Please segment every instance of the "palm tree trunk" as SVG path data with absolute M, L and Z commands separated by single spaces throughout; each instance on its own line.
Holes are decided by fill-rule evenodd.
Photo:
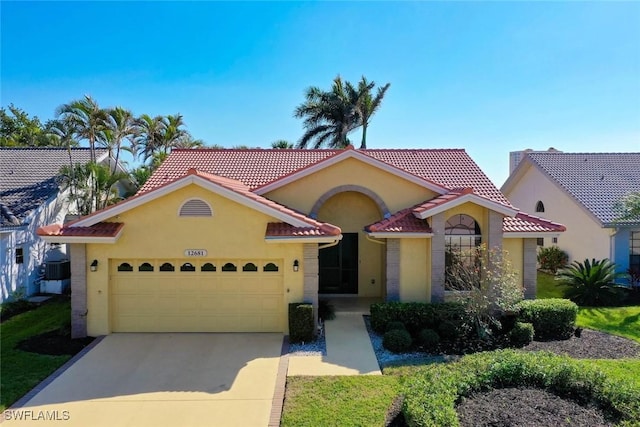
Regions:
M 363 122 L 362 127 L 362 137 L 360 149 L 365 149 L 367 148 L 366 143 L 367 125 L 367 122 Z

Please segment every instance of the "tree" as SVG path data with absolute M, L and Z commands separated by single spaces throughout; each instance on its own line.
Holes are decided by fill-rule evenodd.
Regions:
M 165 124 L 163 116 L 158 116 L 152 117 L 147 114 L 143 114 L 135 120 L 135 126 L 136 130 L 133 147 L 135 152 L 138 156 L 142 156 L 144 162 L 145 162 L 154 155 L 153 154 L 161 149 L 163 142 L 164 136 L 163 136 Z
M 103 137 L 103 133 L 106 128 L 106 124 L 108 115 L 106 110 L 100 108 L 96 101 L 87 94 L 83 99 L 73 101 L 57 108 L 56 115 L 61 120 L 65 121 L 73 131 L 75 136 L 79 140 L 86 139 L 89 143 L 91 161 L 95 163 L 96 159 L 95 149 L 97 141 Z
M 119 160 L 121 150 L 131 151 L 136 130 L 135 124 L 135 120 L 131 112 L 121 107 L 117 107 L 109 109 L 102 138 L 98 142 L 109 150 L 109 158 L 114 158 L 112 173 L 115 173 Z M 127 141 L 131 144 L 127 146 L 122 145 L 123 141 Z M 113 154 L 115 150 L 115 157 Z
M 173 115 L 167 115 L 164 120 L 165 126 L 164 124 L 162 143 L 161 149 L 164 154 L 168 154 L 172 149 L 178 146 L 185 141 L 192 140 L 191 136 L 186 129 L 183 128 L 185 125 L 182 115 L 178 114 Z
M 632 193 L 626 196 L 618 205 L 619 210 L 621 211 L 619 220 L 631 220 L 635 219 L 640 220 L 640 192 L 636 193 Z
M 585 259 L 584 262 L 573 261 L 570 266 L 560 272 L 560 279 L 562 284 L 566 286 L 565 297 L 571 300 L 581 306 L 602 306 L 611 305 L 619 302 L 622 296 L 621 292 L 623 288 L 616 284 L 616 280 L 624 278 L 626 274 L 616 272 L 616 265 L 607 259 L 600 260 L 592 259 Z
M 11 104 L 6 108 L 0 108 L 0 147 L 32 147 L 55 146 L 56 140 L 49 137 L 38 117 L 31 117 L 23 110 Z
M 366 149 L 367 147 L 366 143 L 367 131 L 371 117 L 379 108 L 388 88 L 390 87 L 390 82 L 378 88 L 375 96 L 372 96 L 371 92 L 375 86 L 375 81 L 368 82 L 363 75 L 358 85 L 358 94 L 356 108 L 358 112 L 362 128 L 362 139 L 360 149 Z
M 290 149 L 294 148 L 294 144 L 289 142 L 285 140 L 277 140 L 272 143 L 271 146 L 274 149 Z
M 366 148 L 367 131 L 371 118 L 379 108 L 384 97 L 390 85 L 389 83 L 379 88 L 374 96 L 372 92 L 375 87 L 375 82 L 369 82 L 363 75 L 356 89 L 350 82 L 344 82 L 339 75 L 333 81 L 331 91 L 326 92 L 317 87 L 310 87 L 305 94 L 305 102 L 297 107 L 294 113 L 295 118 L 304 118 L 303 126 L 307 129 L 297 145 L 300 148 L 305 148 L 313 141 L 313 148 L 325 146 L 332 148 L 344 148 L 350 144 L 348 134 L 362 126 L 363 130 L 361 149 Z

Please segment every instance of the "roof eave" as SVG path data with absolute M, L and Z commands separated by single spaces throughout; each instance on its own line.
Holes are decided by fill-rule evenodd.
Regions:
M 410 232 L 367 232 L 368 236 L 375 238 L 385 238 L 383 239 L 392 238 L 432 238 L 434 233 Z
M 548 238 L 559 237 L 562 232 L 558 231 L 548 232 L 537 231 L 535 232 L 503 232 L 503 238 Z
M 301 237 L 293 236 L 265 236 L 265 243 L 275 243 L 279 244 L 284 243 L 304 243 L 333 243 L 342 239 L 342 235 L 335 235 L 331 236 L 299 236 Z
M 471 202 L 510 217 L 514 217 L 519 211 L 519 210 L 504 205 L 474 194 L 466 194 L 446 202 L 432 208 L 419 212 L 414 212 L 415 216 L 420 219 L 425 219 L 446 211 L 452 208 L 468 202 Z

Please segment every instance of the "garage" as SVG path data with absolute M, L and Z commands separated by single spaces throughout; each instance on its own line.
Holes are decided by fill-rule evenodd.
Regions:
M 285 331 L 284 318 L 284 290 L 281 260 L 195 259 L 111 259 L 110 264 L 110 316 L 112 332 L 281 332 Z

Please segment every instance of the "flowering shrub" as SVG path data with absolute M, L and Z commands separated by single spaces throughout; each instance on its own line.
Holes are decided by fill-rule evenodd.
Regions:
M 540 249 L 537 256 L 537 260 L 539 264 L 541 269 L 548 271 L 555 275 L 558 270 L 565 267 L 568 262 L 568 254 L 564 251 L 555 246 L 549 247 L 544 247 Z

